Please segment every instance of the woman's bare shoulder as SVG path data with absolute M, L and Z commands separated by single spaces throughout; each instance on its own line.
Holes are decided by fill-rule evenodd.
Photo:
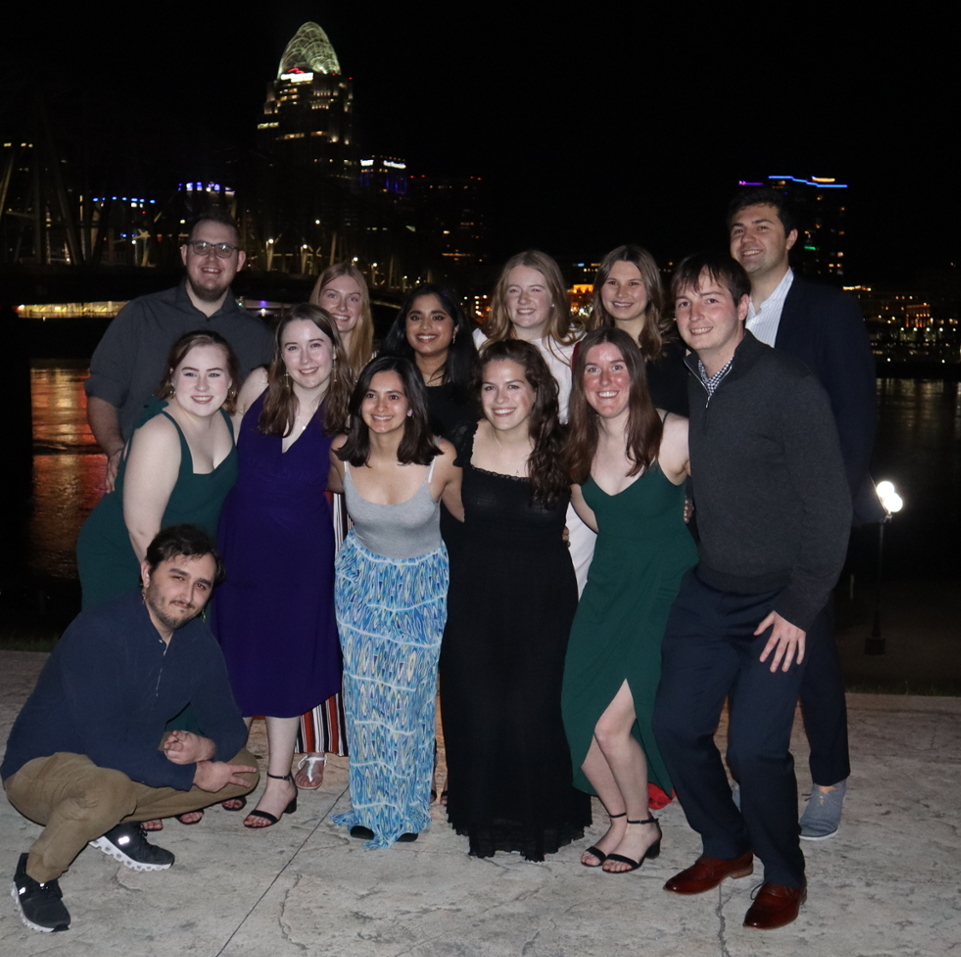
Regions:
M 135 431 L 131 445 L 132 449 L 139 446 L 160 444 L 164 445 L 175 444 L 179 445 L 179 432 L 173 420 L 163 413 L 159 413 L 150 419 Z

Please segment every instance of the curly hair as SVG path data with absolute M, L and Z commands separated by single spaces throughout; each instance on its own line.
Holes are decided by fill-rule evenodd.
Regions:
M 505 339 L 486 343 L 480 354 L 480 368 L 476 379 L 475 394 L 480 396 L 486 368 L 497 361 L 513 361 L 523 368 L 525 377 L 535 396 L 528 424 L 528 431 L 533 444 L 533 449 L 528 460 L 528 473 L 532 502 L 550 505 L 568 494 L 570 484 L 563 456 L 564 434 L 559 420 L 558 385 L 538 349 L 529 342 L 515 339 Z

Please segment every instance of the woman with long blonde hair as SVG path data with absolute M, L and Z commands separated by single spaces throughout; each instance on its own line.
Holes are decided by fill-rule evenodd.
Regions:
M 364 275 L 352 262 L 341 262 L 330 265 L 321 273 L 310 295 L 310 303 L 321 307 L 334 319 L 346 359 L 346 367 L 354 381 L 372 356 L 374 332 L 369 292 Z M 303 752 L 296 775 L 296 784 L 303 789 L 318 789 L 323 782 L 327 753 L 347 756 L 348 749 L 342 700 L 339 692 L 303 715 L 296 745 L 298 752 Z M 331 507 L 336 550 L 342 545 L 348 529 L 348 521 L 342 495 L 328 492 L 327 497 Z
M 374 331 L 368 287 L 362 272 L 350 262 L 341 262 L 327 267 L 318 278 L 308 300 L 313 304 L 319 306 L 331 315 L 335 321 L 348 364 L 355 379 L 372 356 Z

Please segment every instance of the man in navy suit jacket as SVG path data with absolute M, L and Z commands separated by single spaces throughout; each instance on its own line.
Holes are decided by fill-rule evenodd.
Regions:
M 802 360 L 814 372 L 829 395 L 851 492 L 855 525 L 881 521 L 884 515 L 867 471 L 876 431 L 876 384 L 874 362 L 858 301 L 842 291 L 796 277 L 789 265 L 789 253 L 799 234 L 783 195 L 770 188 L 749 188 L 737 193 L 729 208 L 728 223 L 731 255 L 744 267 L 751 281 L 751 295 L 746 327 L 757 338 Z M 810 766 L 814 788 L 801 821 L 801 838 L 819 840 L 833 836 L 838 830 L 849 772 L 846 706 L 832 612 L 828 606 L 809 633 L 809 657 L 800 692 L 804 722 L 811 749 Z

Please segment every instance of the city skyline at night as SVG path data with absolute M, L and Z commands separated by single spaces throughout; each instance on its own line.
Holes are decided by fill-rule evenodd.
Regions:
M 39 90 L 57 139 L 125 195 L 154 196 L 174 182 L 230 182 L 225 174 L 256 149 L 256 125 L 263 120 L 264 82 L 276 76 L 282 52 L 303 22 L 321 25 L 354 92 L 356 141 L 367 154 L 404 157 L 411 170 L 438 177 L 480 176 L 489 195 L 491 258 L 502 261 L 518 249 L 535 245 L 562 257 L 591 258 L 624 241 L 642 242 L 661 260 L 723 241 L 723 212 L 735 185 L 749 171 L 827 176 L 848 184 L 849 278 L 859 281 L 911 282 L 926 271 L 951 269 L 958 256 L 953 163 L 942 145 L 942 114 L 957 99 L 957 82 L 926 26 L 874 17 L 869 31 L 854 15 L 807 19 L 797 16 L 760 28 L 721 10 L 704 16 L 695 33 L 681 18 L 656 11 L 608 24 L 584 11 L 569 23 L 532 10 L 425 11 L 417 17 L 397 6 L 362 12 L 327 4 L 291 2 L 253 19 L 231 17 L 185 20 L 155 13 L 70 14 L 27 30 L 0 70 L 0 128 L 12 135 L 35 115 Z M 927 221 L 921 237 L 914 231 L 921 215 Z

